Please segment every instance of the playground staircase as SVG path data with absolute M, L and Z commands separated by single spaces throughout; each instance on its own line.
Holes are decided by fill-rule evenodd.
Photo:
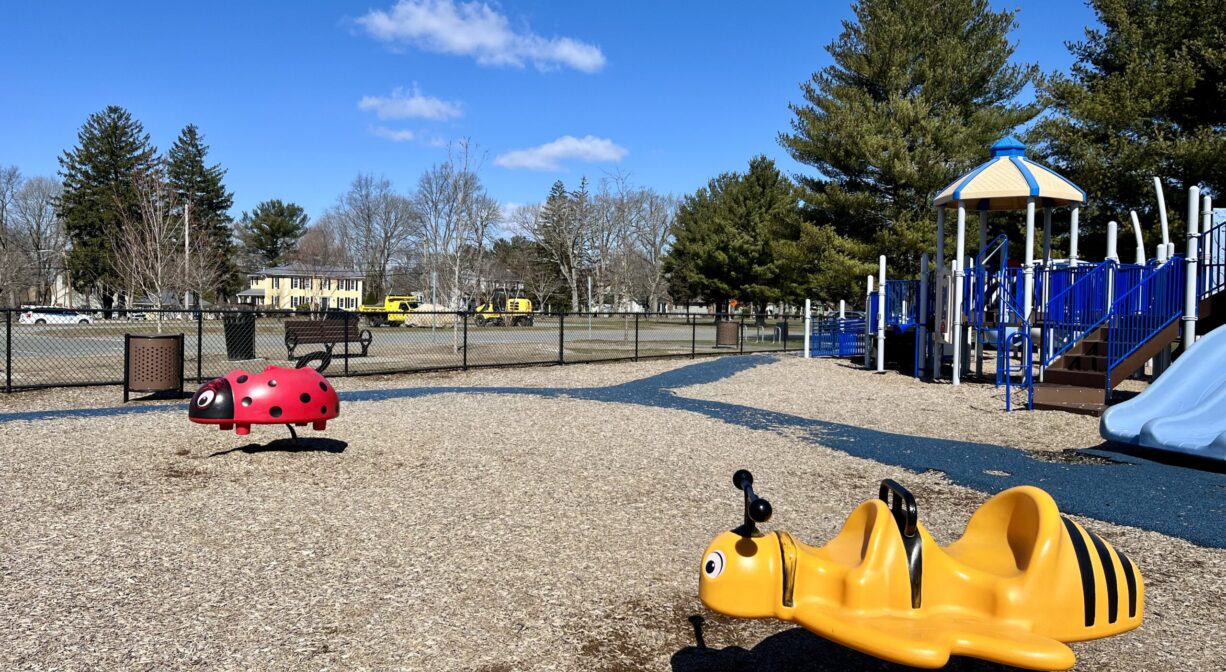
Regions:
M 1179 322 L 1175 321 L 1153 334 L 1129 355 L 1112 367 L 1108 366 L 1109 333 L 1106 325 L 1099 327 L 1082 339 L 1045 370 L 1044 382 L 1034 384 L 1034 408 L 1041 410 L 1058 410 L 1087 415 L 1100 416 L 1106 407 L 1107 395 L 1118 385 L 1143 367 L 1145 363 L 1173 344 L 1179 338 Z

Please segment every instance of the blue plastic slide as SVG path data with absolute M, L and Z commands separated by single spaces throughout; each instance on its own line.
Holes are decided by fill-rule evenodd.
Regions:
M 1226 461 L 1226 325 L 1202 337 L 1163 374 L 1136 397 L 1108 408 L 1101 419 L 1100 432 L 1105 439 L 1149 448 Z

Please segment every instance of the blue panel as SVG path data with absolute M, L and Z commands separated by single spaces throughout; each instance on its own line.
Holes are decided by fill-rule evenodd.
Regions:
M 1018 170 L 1026 181 L 1030 189 L 1030 197 L 1036 197 L 1039 195 L 1039 186 L 1030 170 L 1020 158 L 1016 156 L 1011 156 L 1010 160 Z

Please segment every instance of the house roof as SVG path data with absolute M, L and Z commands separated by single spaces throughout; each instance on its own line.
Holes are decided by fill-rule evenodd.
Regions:
M 287 277 L 295 276 L 300 277 L 328 277 L 348 279 L 362 279 L 365 275 L 351 269 L 322 267 L 306 267 L 294 264 L 263 268 L 257 273 L 253 273 L 248 275 Z

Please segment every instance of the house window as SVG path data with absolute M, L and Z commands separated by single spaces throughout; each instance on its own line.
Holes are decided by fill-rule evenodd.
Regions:
M 322 278 L 321 281 L 321 289 L 327 291 L 331 291 L 331 278 Z
M 272 280 L 272 288 L 275 289 L 280 289 L 280 278 L 278 277 L 273 277 Z

